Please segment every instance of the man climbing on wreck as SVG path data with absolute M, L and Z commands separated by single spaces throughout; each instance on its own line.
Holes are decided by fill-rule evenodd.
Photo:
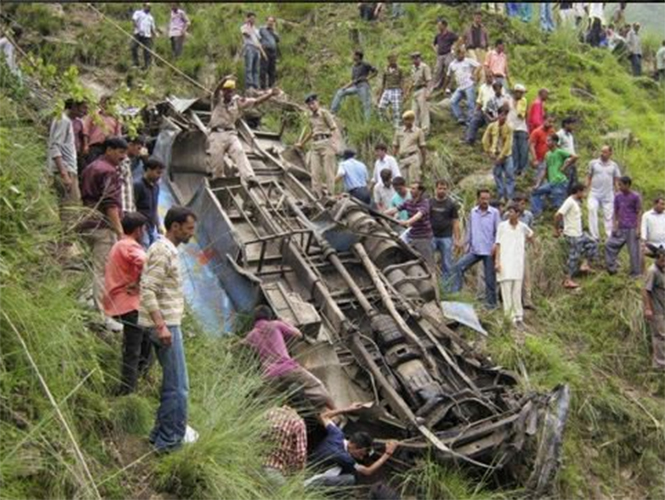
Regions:
M 236 82 L 234 78 L 226 77 L 218 84 L 213 94 L 213 106 L 211 119 L 209 125 L 208 155 L 209 171 L 213 178 L 224 177 L 224 155 L 228 154 L 238 171 L 241 180 L 251 187 L 257 183 L 254 171 L 243 149 L 239 139 L 236 123 L 245 109 L 258 105 L 281 93 L 278 88 L 273 89 L 256 98 L 246 98 L 236 94 Z

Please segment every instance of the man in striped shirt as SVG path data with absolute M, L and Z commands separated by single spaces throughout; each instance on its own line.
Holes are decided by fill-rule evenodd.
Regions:
M 301 472 L 305 466 L 307 451 L 307 432 L 305 423 L 295 410 L 287 406 L 273 408 L 267 412 L 267 418 L 270 427 L 265 437 L 270 444 L 271 448 L 264 462 L 263 466 L 266 476 L 278 486 L 282 486 L 286 481 L 287 476 Z
M 164 222 L 166 232 L 165 236 L 154 243 L 148 251 L 141 281 L 141 297 L 139 311 L 139 326 L 153 329 L 151 335 L 163 373 L 160 403 L 155 424 L 150 436 L 150 441 L 160 453 L 171 451 L 181 446 L 186 431 L 187 419 L 188 379 L 182 334 L 180 327 L 184 309 L 184 299 L 180 272 L 177 246 L 182 243 L 187 243 L 194 234 L 197 216 L 189 209 L 175 206 L 168 210 Z

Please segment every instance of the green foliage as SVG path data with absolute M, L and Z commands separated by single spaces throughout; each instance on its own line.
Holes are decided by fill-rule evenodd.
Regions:
M 127 395 L 129 396 L 119 398 L 111 404 L 111 413 L 110 417 L 114 429 L 123 433 L 144 436 L 148 435 L 152 424 L 154 410 L 146 399 L 137 395 Z

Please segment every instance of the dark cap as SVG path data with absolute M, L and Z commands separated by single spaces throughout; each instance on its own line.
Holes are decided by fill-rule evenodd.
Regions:
M 314 93 L 309 93 L 305 98 L 305 103 L 308 104 L 313 101 L 316 100 L 318 100 L 318 95 Z
M 355 150 L 348 148 L 344 150 L 342 154 L 342 157 L 344 160 L 355 157 L 356 153 Z

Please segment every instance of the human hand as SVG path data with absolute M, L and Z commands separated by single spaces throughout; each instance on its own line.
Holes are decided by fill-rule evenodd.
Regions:
M 397 441 L 391 440 L 386 443 L 385 448 L 385 453 L 390 456 L 392 456 L 396 449 L 397 449 L 398 445 Z
M 500 263 L 496 263 L 495 266 L 495 270 L 497 274 L 501 273 L 501 267 Z
M 644 312 L 645 319 L 649 320 L 649 321 L 653 319 L 654 314 L 652 309 L 648 308 L 649 309 L 645 309 Z
M 69 173 L 65 171 L 61 173 L 61 179 L 63 184 L 68 191 L 72 186 L 73 182 L 72 178 Z
M 352 412 L 357 411 L 363 408 L 364 407 L 364 403 L 358 402 L 353 402 L 352 404 L 347 407 L 346 411 L 348 412 Z
M 554 231 L 554 237 L 557 238 L 561 236 L 562 232 L 560 228 L 556 228 Z
M 157 327 L 157 334 L 158 340 L 162 343 L 164 347 L 170 347 L 172 344 L 172 335 L 170 331 L 165 324 L 161 324 L 161 325 Z

